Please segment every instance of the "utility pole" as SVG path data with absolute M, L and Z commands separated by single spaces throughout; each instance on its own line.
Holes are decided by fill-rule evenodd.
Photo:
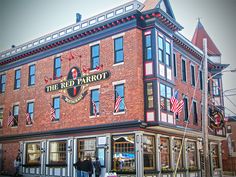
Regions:
M 203 72 L 204 80 L 203 78 L 204 87 L 204 91 L 202 101 L 203 99 L 203 115 L 202 126 L 202 130 L 203 136 L 202 134 L 203 140 L 203 144 L 204 162 L 204 172 L 206 174 L 202 176 L 206 177 L 210 177 L 210 163 L 208 141 L 208 68 L 207 51 L 207 40 L 205 37 L 203 40 L 203 41 L 204 62 L 203 63 Z

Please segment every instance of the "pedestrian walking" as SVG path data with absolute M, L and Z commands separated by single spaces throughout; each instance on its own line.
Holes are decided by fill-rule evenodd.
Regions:
M 96 160 L 93 165 L 94 165 L 95 171 L 95 177 L 100 177 L 101 173 L 101 164 L 98 157 L 96 157 Z

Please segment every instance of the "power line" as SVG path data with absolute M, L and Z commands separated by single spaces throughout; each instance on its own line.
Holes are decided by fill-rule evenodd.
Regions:
M 236 104 L 231 101 L 231 99 L 227 98 L 229 97 L 225 95 L 225 97 L 230 103 L 236 107 Z

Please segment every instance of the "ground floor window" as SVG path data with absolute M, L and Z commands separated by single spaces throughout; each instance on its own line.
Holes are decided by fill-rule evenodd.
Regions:
M 82 139 L 78 140 L 78 158 L 83 161 L 84 159 L 85 161 L 87 157 L 92 158 L 93 162 L 96 158 L 96 140 L 95 138 L 91 138 L 89 139 Z
M 41 153 L 40 148 L 40 144 L 39 142 L 37 143 L 27 143 L 26 146 L 26 165 L 40 165 L 40 161 Z
M 50 142 L 49 144 L 50 148 L 49 151 L 50 149 L 49 161 L 50 165 L 66 165 L 66 140 L 64 141 L 58 141 Z
M 154 136 L 143 136 L 143 145 L 144 161 L 144 169 L 147 170 L 154 170 L 155 168 L 155 143 Z
M 219 145 L 215 144 L 213 145 L 212 146 L 212 152 L 211 150 L 212 156 L 213 168 L 215 169 L 220 167 L 219 164 L 219 157 L 218 150 L 218 146 Z
M 135 148 L 134 135 L 122 135 L 120 136 L 114 136 L 112 137 L 113 149 L 112 147 L 113 153 L 112 151 L 113 157 L 113 162 L 112 166 L 114 171 L 121 172 L 135 172 Z
M 187 148 L 188 156 L 187 161 L 188 159 L 188 164 L 189 170 L 193 170 L 197 169 L 197 153 L 196 142 L 189 142 L 191 141 L 187 142 Z
M 169 138 L 161 137 L 160 139 L 160 143 L 161 159 L 161 166 L 162 170 L 168 170 L 170 167 L 170 143 Z
M 181 169 L 183 169 L 183 154 L 181 150 L 182 140 L 180 139 L 174 139 L 174 149 L 173 147 L 174 153 L 174 165 L 175 169 L 178 161 L 178 167 L 179 171 Z

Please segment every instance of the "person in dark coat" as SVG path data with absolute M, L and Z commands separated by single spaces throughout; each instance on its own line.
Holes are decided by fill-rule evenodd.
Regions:
M 85 159 L 82 163 L 81 161 L 81 177 L 87 177 L 92 176 L 93 172 L 93 167 L 92 162 L 90 157 L 87 157 L 86 160 Z
M 78 160 L 74 165 L 77 171 L 77 177 L 81 177 L 81 160 L 79 157 Z
M 93 163 L 95 170 L 95 175 L 96 177 L 100 177 L 101 173 L 101 164 L 98 157 L 96 157 L 96 161 Z

